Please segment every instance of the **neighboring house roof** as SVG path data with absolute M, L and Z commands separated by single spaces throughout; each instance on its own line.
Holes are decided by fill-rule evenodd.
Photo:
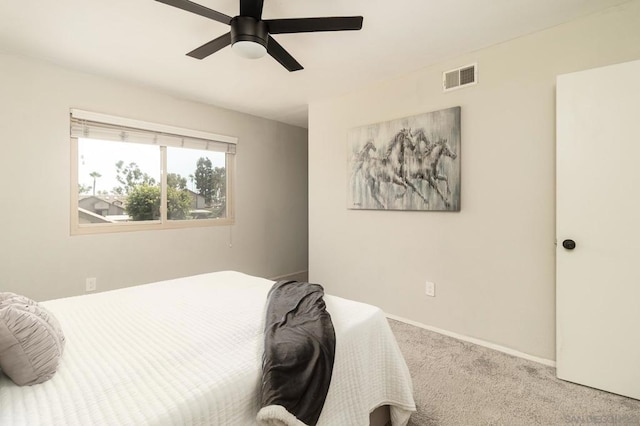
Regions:
M 81 201 L 93 198 L 99 201 L 104 201 L 116 205 L 123 205 L 125 202 L 127 197 L 123 195 L 115 195 L 109 194 L 111 195 L 80 195 L 78 199 Z
M 200 194 L 199 194 L 196 192 L 189 189 L 184 189 L 192 195 L 198 197 L 200 197 L 205 198 Z
M 91 223 L 113 223 L 113 221 L 103 216 L 97 214 L 88 210 L 78 207 L 79 218 L 82 220 L 83 219 Z
M 95 211 L 101 211 L 108 210 L 112 214 L 123 214 L 125 211 L 124 205 L 120 199 L 120 197 L 100 196 L 95 196 L 91 195 L 79 199 L 79 206 L 86 209 Z

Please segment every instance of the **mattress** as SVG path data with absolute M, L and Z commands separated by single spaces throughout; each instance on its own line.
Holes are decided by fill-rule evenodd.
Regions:
M 230 271 L 225 271 L 160 282 L 101 293 L 42 302 L 58 318 L 68 341 L 57 373 L 49 382 L 29 387 L 19 387 L 0 374 L 0 425 L 254 425 L 259 403 L 264 316 L 267 294 L 274 281 Z M 325 301 L 336 331 L 336 355 L 332 382 L 318 425 L 368 425 L 370 412 L 380 405 L 390 405 L 393 425 L 405 425 L 415 407 L 410 376 L 395 339 L 381 310 L 372 306 L 327 295 Z

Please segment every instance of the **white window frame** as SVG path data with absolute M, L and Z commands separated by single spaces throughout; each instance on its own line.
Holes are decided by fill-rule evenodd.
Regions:
M 71 235 L 80 235 L 152 230 L 175 229 L 233 225 L 235 221 L 234 199 L 235 195 L 235 147 L 237 143 L 237 137 L 223 135 L 131 119 L 76 109 L 71 109 L 70 144 L 71 163 L 70 178 L 71 188 L 70 195 L 70 231 Z M 101 223 L 83 224 L 79 223 L 78 206 L 79 197 L 78 188 L 78 140 L 82 132 L 88 130 L 93 125 L 123 131 L 123 141 L 127 131 L 138 132 L 153 138 L 154 144 L 160 147 L 161 169 L 161 187 L 160 220 L 155 220 L 99 224 Z M 214 151 L 225 152 L 226 198 L 226 217 L 213 219 L 167 220 L 167 146 L 185 146 L 185 139 L 190 148 L 207 149 L 212 145 Z M 175 140 L 182 140 L 181 145 L 176 145 Z M 90 133 L 83 137 L 91 138 Z

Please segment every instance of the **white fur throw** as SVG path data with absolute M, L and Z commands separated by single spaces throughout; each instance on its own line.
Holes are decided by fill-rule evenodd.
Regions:
M 283 406 L 277 405 L 269 405 L 261 408 L 257 415 L 257 421 L 260 426 L 307 426 L 299 420 L 292 414 L 287 411 Z
M 36 302 L 26 297 L 6 292 L 0 294 L 0 370 L 18 385 L 31 385 L 38 384 L 50 379 L 55 373 L 64 349 L 65 339 L 58 321 L 50 312 Z

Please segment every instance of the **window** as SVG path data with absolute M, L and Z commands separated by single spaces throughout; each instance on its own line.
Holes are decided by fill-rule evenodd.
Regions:
M 71 110 L 71 123 L 72 170 L 71 177 L 71 234 L 81 234 L 233 224 L 233 176 L 236 138 L 77 110 Z

